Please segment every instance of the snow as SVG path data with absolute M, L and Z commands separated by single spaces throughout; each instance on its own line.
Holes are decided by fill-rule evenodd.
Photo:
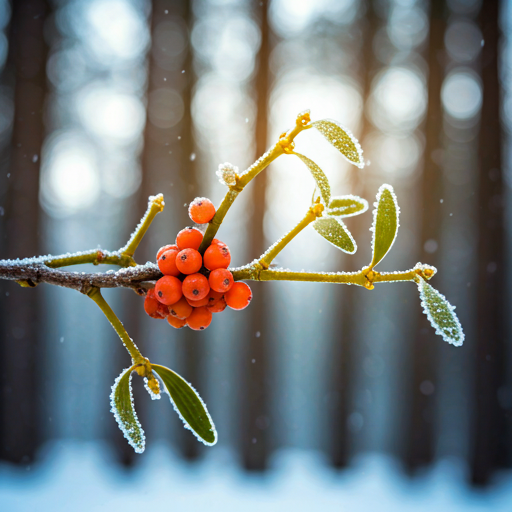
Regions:
M 29 468 L 20 468 L 4 463 L 0 464 L 0 500 L 3 509 L 24 512 L 47 510 L 54 512 L 105 512 L 170 508 L 184 512 L 194 512 L 207 507 L 209 511 L 236 512 L 279 512 L 291 510 L 298 512 L 322 511 L 373 512 L 508 512 L 512 509 L 512 473 L 503 473 L 487 491 L 477 491 L 466 486 L 467 469 L 460 460 L 452 458 L 443 459 L 414 479 L 405 478 L 396 460 L 378 452 L 359 455 L 349 469 L 339 472 L 328 467 L 324 458 L 319 452 L 287 449 L 277 452 L 270 461 L 271 470 L 261 475 L 241 472 L 237 455 L 223 447 L 208 450 L 203 461 L 195 464 L 184 463 L 164 442 L 152 442 L 143 456 L 137 458 L 138 465 L 130 472 L 115 464 L 113 455 L 108 446 L 97 442 L 60 441 L 45 445 L 40 463 Z

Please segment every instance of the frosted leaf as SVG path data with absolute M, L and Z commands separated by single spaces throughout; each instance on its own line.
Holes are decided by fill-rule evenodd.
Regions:
M 213 446 L 218 441 L 217 433 L 213 422 L 205 404 L 195 389 L 180 376 L 168 368 L 158 365 L 153 364 L 152 368 L 161 379 L 164 385 L 165 390 L 169 396 L 174 408 L 187 429 L 191 430 L 196 437 L 207 446 Z
M 316 231 L 328 241 L 336 247 L 349 254 L 353 254 L 357 251 L 357 246 L 351 234 L 341 220 L 333 217 L 321 217 L 313 222 L 313 226 Z
M 443 295 L 430 285 L 424 279 L 420 278 L 418 282 L 418 288 L 420 293 L 421 305 L 425 314 L 438 335 L 441 335 L 445 341 L 456 346 L 462 346 L 465 336 L 463 332 L 462 327 L 454 311 L 455 307 L 450 304 Z
M 352 195 L 341 196 L 333 197 L 329 203 L 328 214 L 330 215 L 342 217 L 348 217 L 358 215 L 367 211 L 368 209 L 368 202 L 364 199 L 360 197 Z
M 376 207 L 373 212 L 373 222 L 371 231 L 373 231 L 372 242 L 372 246 L 373 256 L 371 266 L 372 268 L 378 264 L 387 254 L 395 241 L 399 225 L 399 209 L 396 196 L 391 185 L 383 184 L 379 189 L 374 206 Z
M 150 396 L 152 400 L 157 400 L 161 398 L 161 393 L 154 393 L 149 386 L 147 377 L 144 377 L 144 386 Z
M 330 187 L 329 182 L 326 176 L 320 167 L 314 162 L 305 156 L 299 153 L 293 153 L 298 157 L 304 162 L 309 169 L 312 175 L 315 180 L 317 185 L 320 190 L 325 205 L 328 205 L 330 200 Z
M 216 174 L 219 178 L 220 183 L 227 186 L 232 186 L 236 185 L 236 175 L 238 174 L 239 168 L 227 162 L 224 163 L 219 165 L 218 169 L 216 172 Z
M 335 148 L 339 150 L 348 161 L 360 168 L 364 167 L 365 163 L 363 159 L 363 151 L 358 141 L 354 136 L 351 131 L 341 126 L 337 121 L 326 119 L 318 121 L 312 123 L 312 126 L 316 128 Z
M 134 366 L 124 370 L 116 379 L 110 396 L 111 410 L 124 436 L 137 453 L 142 453 L 145 448 L 145 434 L 138 420 L 134 407 L 131 385 L 131 376 Z

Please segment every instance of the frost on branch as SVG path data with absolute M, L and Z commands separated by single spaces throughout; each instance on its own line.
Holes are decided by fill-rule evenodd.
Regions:
M 352 195 L 336 196 L 332 198 L 328 206 L 328 214 L 332 216 L 347 217 L 358 215 L 368 211 L 368 202 L 363 198 Z
M 205 404 L 195 389 L 180 376 L 168 368 L 158 365 L 152 365 L 153 370 L 161 379 L 164 385 L 164 389 L 169 396 L 172 404 L 187 429 L 191 430 L 198 440 L 209 446 L 216 444 L 218 438 L 214 424 Z
M 329 204 L 331 191 L 329 182 L 326 176 L 320 167 L 314 162 L 305 156 L 299 153 L 295 153 L 306 165 L 309 169 L 317 185 L 320 190 L 323 200 L 326 206 Z
M 360 168 L 363 168 L 365 164 L 363 158 L 363 151 L 358 141 L 354 136 L 351 131 L 343 127 L 336 121 L 327 119 L 314 122 L 312 126 L 316 128 L 335 148 L 339 150 L 348 161 Z
M 332 244 L 343 251 L 349 254 L 353 254 L 357 251 L 357 246 L 355 241 L 343 222 L 339 219 L 332 217 L 321 217 L 314 221 L 313 226 L 316 231 L 323 237 Z
M 425 314 L 438 335 L 441 335 L 445 341 L 456 346 L 462 346 L 465 337 L 460 323 L 454 311 L 455 307 L 448 302 L 445 297 L 422 278 L 418 280 L 418 288 L 420 293 L 421 305 Z
M 236 185 L 236 175 L 238 174 L 239 168 L 227 162 L 226 163 L 220 164 L 216 173 L 219 178 L 220 183 L 227 186 L 232 186 Z
M 379 189 L 374 205 L 373 218 L 373 223 L 370 229 L 373 232 L 372 243 L 373 256 L 371 266 L 373 268 L 384 258 L 391 248 L 396 238 L 399 225 L 399 208 L 396 196 L 391 185 L 383 184 Z
M 134 407 L 131 385 L 131 375 L 133 367 L 124 370 L 116 379 L 112 387 L 112 391 L 110 396 L 111 406 L 111 410 L 124 436 L 137 453 L 144 453 L 145 445 L 145 435 L 137 416 Z

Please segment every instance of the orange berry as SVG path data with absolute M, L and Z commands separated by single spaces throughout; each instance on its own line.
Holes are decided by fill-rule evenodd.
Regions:
M 187 227 L 180 231 L 177 236 L 176 241 L 178 247 L 181 250 L 188 248 L 191 248 L 197 250 L 202 242 L 203 237 L 203 233 L 199 229 L 191 227 Z
M 207 309 L 212 313 L 219 313 L 223 311 L 228 306 L 223 295 L 220 299 L 216 300 L 214 304 L 210 305 L 207 306 Z
M 210 289 L 210 291 L 207 296 L 208 301 L 207 306 L 212 306 L 216 304 L 223 296 L 223 294 Z
M 217 244 L 213 245 L 210 245 L 204 254 L 203 259 L 204 265 L 207 269 L 211 270 L 215 270 L 221 268 L 226 268 L 229 266 L 231 259 L 229 248 L 224 245 Z
M 188 248 L 183 250 L 178 253 L 175 259 L 176 266 L 179 271 L 184 274 L 192 274 L 198 272 L 202 266 L 202 256 L 196 249 Z
M 170 314 L 167 318 L 168 323 L 173 327 L 178 329 L 184 327 L 187 323 L 186 319 L 181 319 L 171 315 Z
M 165 245 L 159 249 L 156 256 L 156 260 L 158 261 L 161 255 L 166 251 L 171 249 L 175 249 L 178 250 L 178 246 L 176 245 Z
M 209 199 L 202 197 L 197 197 L 190 203 L 189 208 L 189 215 L 192 221 L 198 224 L 202 224 L 207 223 L 211 221 L 215 214 L 215 208 L 213 204 Z
M 193 308 L 187 301 L 186 297 L 182 297 L 179 301 L 172 305 L 168 307 L 170 315 L 174 316 L 178 318 L 183 319 L 187 318 L 191 313 Z
M 219 268 L 211 272 L 209 276 L 209 282 L 211 289 L 221 293 L 227 292 L 233 285 L 234 281 L 232 273 L 228 270 L 223 268 Z
M 197 273 L 186 276 L 183 282 L 182 288 L 183 294 L 187 299 L 194 300 L 199 300 L 207 296 L 210 290 L 207 278 L 203 275 L 199 273 Z
M 187 298 L 186 299 L 189 305 L 193 307 L 194 308 L 205 306 L 207 306 L 209 302 L 209 297 L 208 295 L 203 298 L 199 300 L 191 300 Z
M 248 306 L 252 298 L 252 292 L 250 288 L 246 283 L 242 282 L 235 282 L 231 288 L 225 295 L 225 299 L 228 306 L 236 310 L 241 310 Z
M 163 277 L 158 280 L 155 286 L 155 291 L 156 297 L 162 304 L 169 305 L 175 304 L 182 296 L 182 284 L 180 280 L 173 276 L 167 276 L 169 275 Z
M 163 252 L 160 256 L 157 262 L 160 270 L 164 275 L 179 276 L 180 271 L 177 267 L 176 262 L 176 257 L 180 250 L 176 247 Z
M 159 306 L 161 305 L 159 301 L 155 297 L 146 296 L 144 302 L 144 307 L 145 311 L 150 317 L 154 318 L 161 319 L 162 317 Z
M 202 307 L 194 308 L 192 313 L 186 320 L 187 325 L 194 330 L 203 330 L 207 328 L 210 324 L 212 319 L 212 313 L 204 306 Z

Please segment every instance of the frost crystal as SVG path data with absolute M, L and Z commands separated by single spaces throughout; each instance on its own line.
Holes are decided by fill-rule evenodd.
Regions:
M 239 170 L 238 167 L 234 166 L 227 162 L 226 163 L 220 164 L 216 173 L 219 178 L 220 183 L 227 186 L 232 186 L 236 185 L 236 176 Z
M 312 126 L 316 128 L 335 148 L 339 150 L 348 161 L 360 168 L 364 168 L 365 164 L 363 157 L 363 151 L 359 143 L 350 130 L 341 126 L 337 121 L 326 119 L 312 123 Z
M 418 288 L 420 293 L 421 305 L 425 314 L 438 335 L 441 335 L 445 341 L 456 346 L 462 346 L 465 337 L 460 323 L 454 311 L 455 307 L 450 304 L 443 295 L 430 285 L 424 279 L 420 278 L 418 282 Z
M 313 222 L 313 226 L 316 231 L 328 241 L 336 247 L 349 254 L 353 254 L 357 251 L 357 246 L 355 241 L 343 222 L 339 219 L 334 217 L 322 217 Z
M 150 396 L 152 400 L 157 400 L 161 398 L 161 393 L 159 393 L 157 394 L 152 391 L 148 384 L 148 380 L 147 377 L 144 377 L 143 382 L 144 380 L 144 386 Z
M 137 453 L 142 453 L 145 448 L 145 435 L 134 409 L 131 381 L 131 374 L 133 367 L 124 370 L 116 379 L 112 387 L 112 391 L 110 396 L 111 410 L 124 436 Z

